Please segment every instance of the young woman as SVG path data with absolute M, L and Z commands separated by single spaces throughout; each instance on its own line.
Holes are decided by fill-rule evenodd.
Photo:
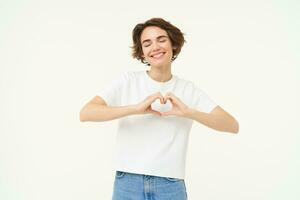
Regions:
M 171 64 L 177 57 L 185 41 L 183 34 L 178 28 L 161 18 L 152 18 L 143 23 L 137 24 L 133 31 L 133 57 L 150 67 L 150 70 L 130 71 L 122 74 L 108 86 L 102 90 L 89 102 L 81 109 L 80 116 L 80 121 L 105 121 L 120 118 L 117 137 L 116 171 L 113 192 L 113 200 L 147 200 L 183 200 L 187 199 L 186 187 L 184 182 L 186 153 L 189 133 L 194 120 L 216 130 L 225 132 L 238 133 L 239 129 L 238 122 L 228 113 L 219 106 L 203 91 L 192 82 L 171 73 Z

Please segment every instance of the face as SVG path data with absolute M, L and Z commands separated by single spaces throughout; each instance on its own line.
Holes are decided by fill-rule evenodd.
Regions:
M 143 31 L 141 35 L 141 41 L 143 53 L 143 56 L 148 63 L 153 67 L 159 67 L 168 66 L 170 65 L 173 52 L 172 51 L 172 45 L 170 40 L 166 31 L 158 27 L 154 26 L 147 26 Z

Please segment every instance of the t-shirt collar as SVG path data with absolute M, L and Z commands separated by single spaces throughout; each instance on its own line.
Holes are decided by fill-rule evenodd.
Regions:
M 172 85 L 174 82 L 176 78 L 176 76 L 172 74 L 172 76 L 170 80 L 164 82 L 160 82 L 153 79 L 149 76 L 147 72 L 149 70 L 144 70 L 144 75 L 145 73 L 146 78 L 151 84 L 152 85 L 156 87 L 161 87 L 166 88 Z

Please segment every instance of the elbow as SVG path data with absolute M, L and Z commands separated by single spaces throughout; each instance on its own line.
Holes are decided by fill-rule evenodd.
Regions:
M 80 122 L 85 122 L 86 120 L 84 118 L 80 117 Z
M 84 114 L 83 110 L 81 110 L 79 116 L 79 118 L 80 122 L 84 122 L 87 121 Z
M 239 123 L 236 121 L 235 120 L 233 127 L 232 133 L 237 134 L 239 131 Z

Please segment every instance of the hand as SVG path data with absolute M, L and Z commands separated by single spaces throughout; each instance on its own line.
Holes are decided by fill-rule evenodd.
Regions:
M 151 113 L 156 115 L 161 116 L 161 113 L 152 109 L 151 106 L 151 105 L 156 99 L 160 99 L 160 101 L 163 105 L 164 99 L 162 95 L 160 92 L 157 92 L 147 97 L 141 102 L 138 104 L 134 105 L 135 111 L 136 109 L 136 114 L 147 114 Z
M 175 115 L 185 117 L 187 114 L 189 110 L 189 107 L 186 105 L 177 97 L 172 93 L 170 92 L 168 92 L 163 99 L 163 101 L 164 105 L 167 101 L 167 100 L 171 100 L 170 101 L 172 105 L 172 109 L 169 111 L 161 113 L 161 116 Z

